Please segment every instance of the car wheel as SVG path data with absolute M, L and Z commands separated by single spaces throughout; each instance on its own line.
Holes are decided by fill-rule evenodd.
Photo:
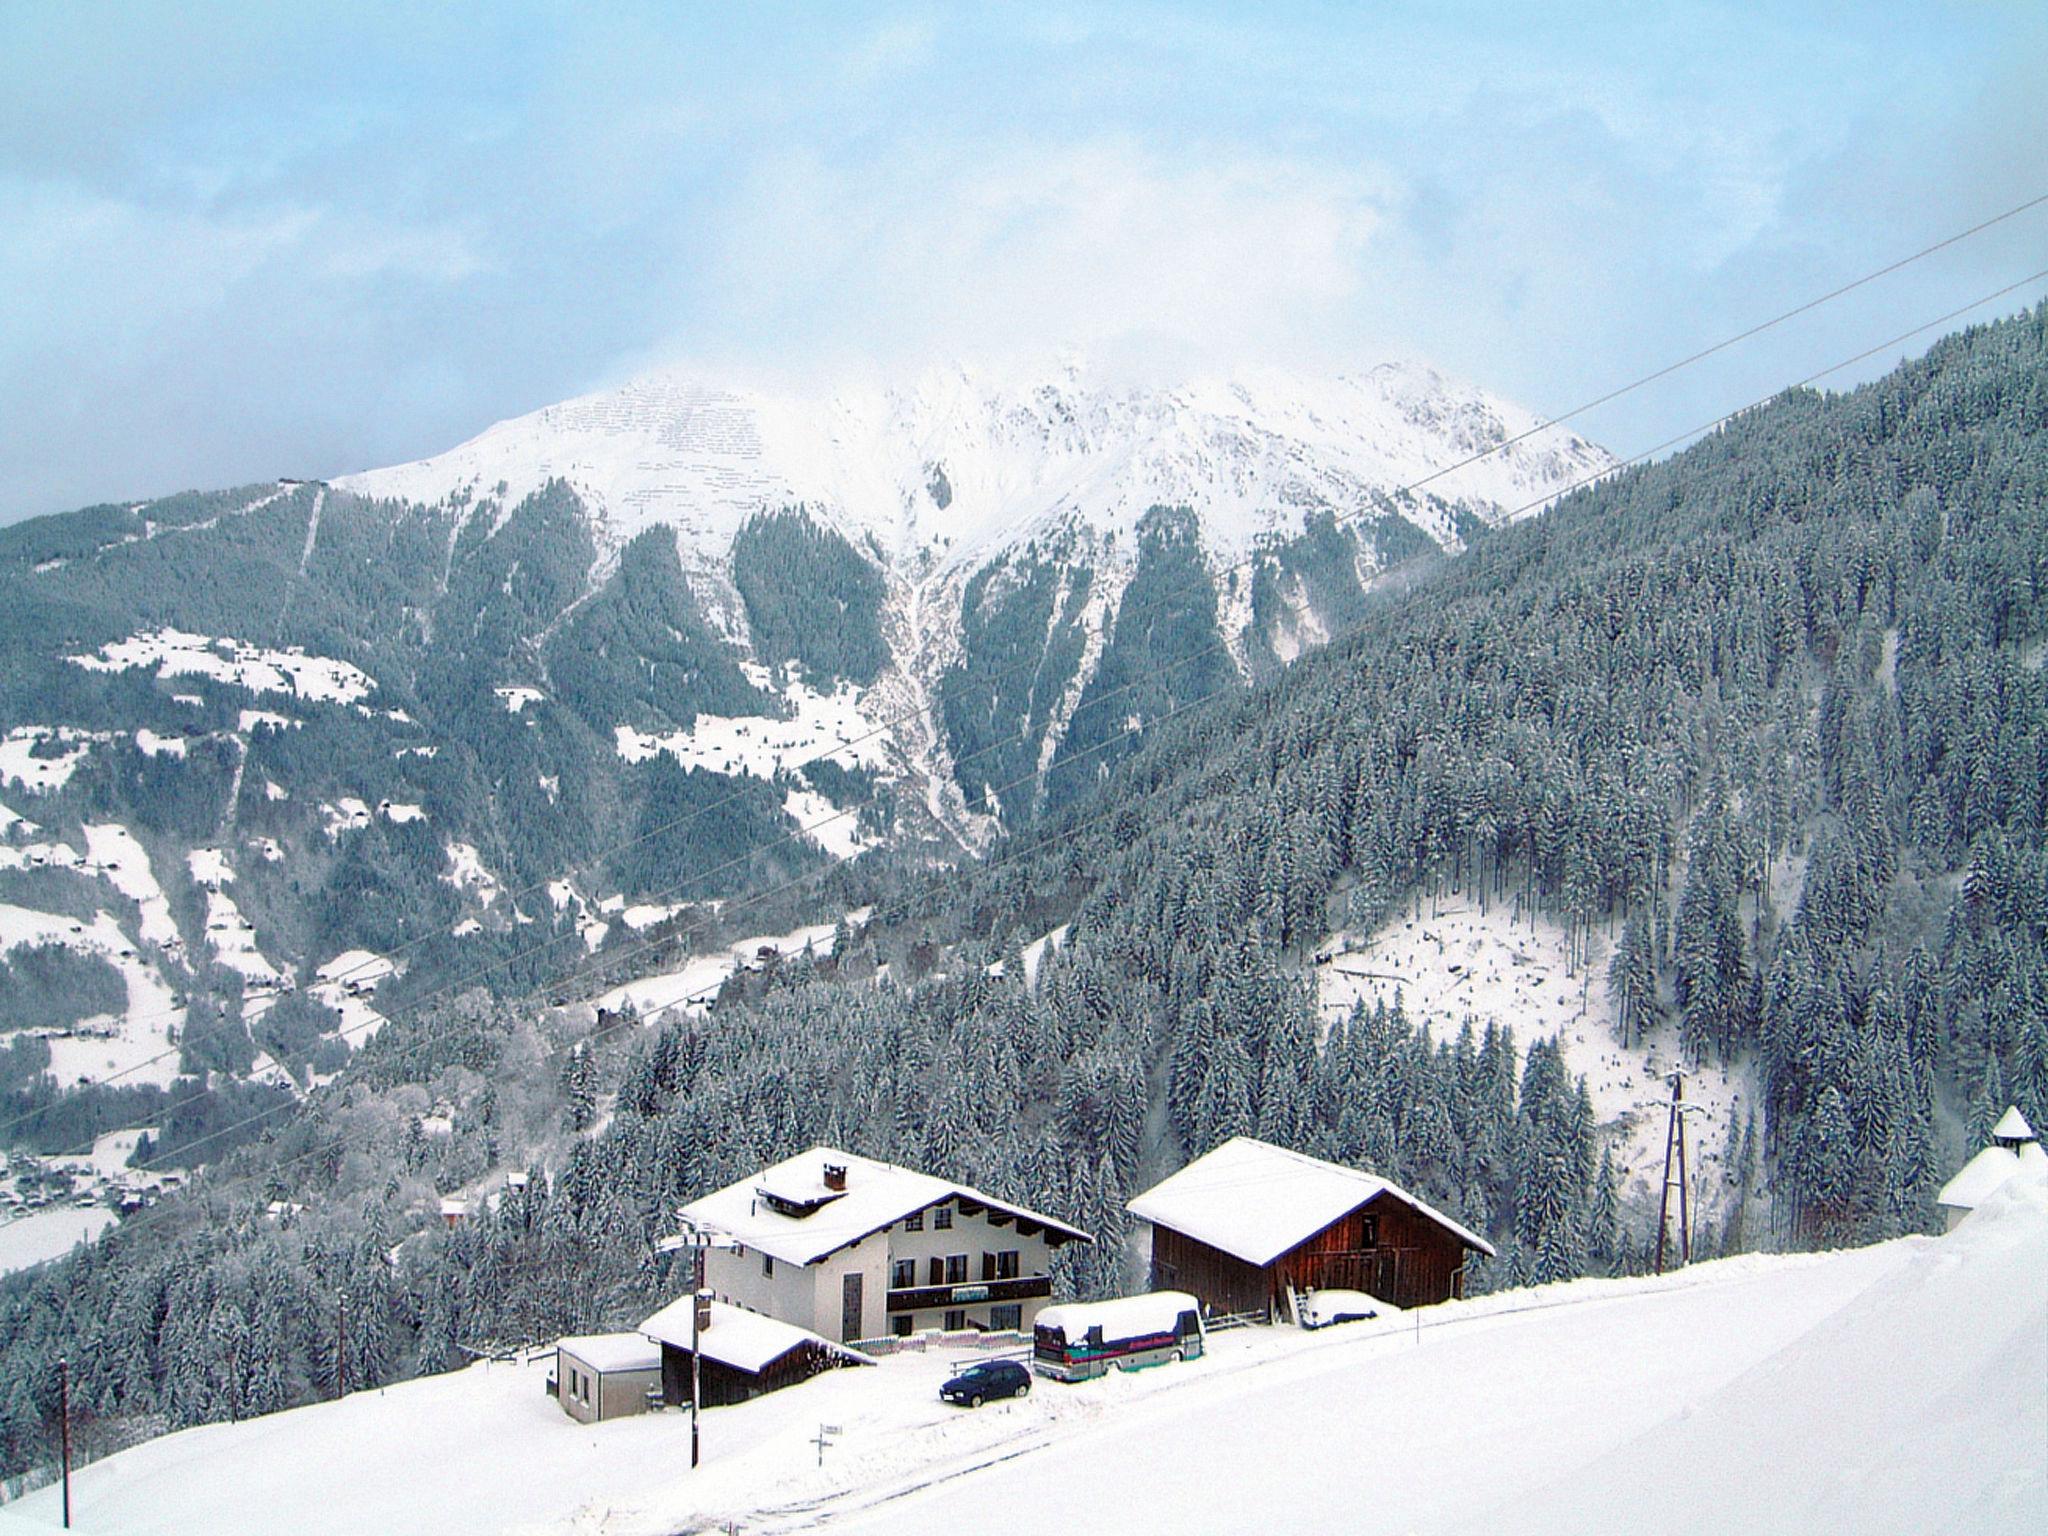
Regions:
M 979 1409 L 983 1404 L 983 1396 L 978 1392 L 970 1395 L 967 1401 L 967 1405 L 972 1409 Z
M 1031 1390 L 1031 1382 L 1027 1379 L 1019 1385 L 1016 1391 L 1016 1396 L 1028 1396 Z

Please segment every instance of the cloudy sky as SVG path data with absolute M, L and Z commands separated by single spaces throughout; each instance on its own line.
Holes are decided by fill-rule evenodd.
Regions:
M 90 4 L 12 0 L 0 10 L 0 521 L 86 503 L 288 474 L 320 476 L 431 454 L 501 418 L 671 362 L 788 381 L 956 358 L 1009 367 L 1064 349 L 1160 376 L 1253 362 L 1331 370 L 1416 355 L 1550 413 L 2048 189 L 2048 8 L 2028 0 L 1928 5 L 1373 5 L 663 6 Z M 1577 424 L 1626 453 L 2048 264 L 2047 206 Z

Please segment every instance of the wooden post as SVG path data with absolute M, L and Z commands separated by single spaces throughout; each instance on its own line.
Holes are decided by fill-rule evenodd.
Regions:
M 1670 1075 L 1673 1091 L 1669 1115 L 1664 1173 L 1661 1191 L 1655 1255 L 1655 1274 L 1664 1273 L 1674 1150 L 1682 1146 L 1682 1121 L 1679 1107 L 1682 1097 L 1683 1070 L 1679 1068 Z M 1681 1212 L 1685 1207 L 1685 1197 L 1681 1186 Z
M 60 1358 L 57 1363 L 60 1406 L 60 1446 L 62 1493 L 62 1527 L 68 1530 L 71 1525 L 71 1501 L 70 1480 L 71 1460 L 68 1407 L 68 1360 Z
M 346 1323 L 347 1293 L 343 1291 L 338 1293 L 337 1304 L 337 1320 L 336 1401 L 346 1396 Z

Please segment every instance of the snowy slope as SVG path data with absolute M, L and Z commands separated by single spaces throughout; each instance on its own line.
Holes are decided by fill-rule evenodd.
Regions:
M 1302 508 L 1319 504 L 1342 514 L 1537 425 L 1531 413 L 1417 365 L 1386 365 L 1326 380 L 1260 370 L 1147 391 L 1098 382 L 1075 363 L 1007 379 L 962 365 L 934 369 L 906 382 L 852 387 L 808 397 L 737 388 L 686 373 L 659 374 L 497 424 L 470 441 L 431 459 L 345 477 L 337 485 L 367 495 L 432 504 L 464 491 L 512 505 L 554 476 L 570 482 L 620 543 L 654 523 L 676 526 L 686 557 L 715 563 L 753 512 L 803 503 L 901 566 L 928 552 L 955 564 L 985 558 L 1068 515 L 1097 531 L 1126 536 L 1153 504 L 1188 504 L 1200 512 L 1214 553 L 1236 555 L 1273 528 L 1299 528 Z M 1507 513 L 1608 462 L 1607 455 L 1562 429 L 1550 429 L 1431 485 L 1431 495 Z
M 254 1421 L 169 1435 L 81 1471 L 74 1492 L 79 1528 L 130 1536 L 170 1532 L 569 1532 L 645 1536 L 655 1532 L 981 1529 L 992 1509 L 1015 1531 L 1637 1531 L 2037 1529 L 2048 1512 L 2048 1306 L 2037 1280 L 2048 1253 L 2048 1191 L 2037 1184 L 1989 1206 L 1953 1234 L 1819 1256 L 1735 1258 L 1659 1279 L 1581 1281 L 1317 1332 L 1263 1328 L 1216 1336 L 1205 1360 L 1071 1387 L 1042 1382 L 1028 1399 L 967 1413 L 934 1398 L 957 1353 L 907 1353 L 705 1416 L 705 1467 L 687 1471 L 688 1418 L 672 1412 L 580 1427 L 542 1394 L 546 1364 L 486 1366 Z M 57 1513 L 54 1489 L 0 1511 L 0 1531 L 47 1529 Z M 813 1440 L 821 1423 L 837 1425 L 820 1468 Z

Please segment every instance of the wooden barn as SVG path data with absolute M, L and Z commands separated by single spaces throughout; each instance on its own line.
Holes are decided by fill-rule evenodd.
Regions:
M 1241 1136 L 1221 1145 L 1129 1203 L 1128 1210 L 1151 1225 L 1151 1287 L 1193 1293 L 1213 1312 L 1291 1317 L 1292 1294 L 1323 1289 L 1356 1290 L 1404 1308 L 1461 1297 L 1468 1253 L 1494 1254 L 1486 1240 L 1385 1179 Z
M 795 1384 L 832 1368 L 873 1364 L 870 1357 L 785 1322 L 706 1297 L 695 1334 L 702 1354 L 701 1375 L 704 1408 L 730 1405 Z M 693 1332 L 690 1296 L 685 1296 L 642 1322 L 641 1332 L 660 1346 L 662 1401 L 671 1406 L 687 1406 L 691 1397 Z

